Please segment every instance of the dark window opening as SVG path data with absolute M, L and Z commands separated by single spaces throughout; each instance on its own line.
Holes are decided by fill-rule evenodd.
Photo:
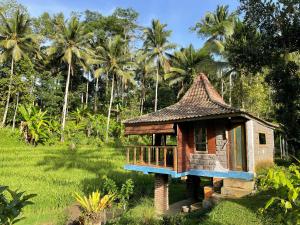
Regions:
M 266 144 L 266 137 L 265 133 L 259 133 L 259 144 Z
M 196 127 L 195 130 L 195 141 L 196 151 L 207 151 L 207 129 L 202 127 Z

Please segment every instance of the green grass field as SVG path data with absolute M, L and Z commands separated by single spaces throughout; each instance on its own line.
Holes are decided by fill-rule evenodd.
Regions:
M 0 130 L 0 185 L 7 185 L 11 188 L 37 194 L 33 200 L 35 204 L 26 208 L 24 215 L 26 218 L 18 224 L 23 225 L 62 224 L 65 218 L 65 211 L 68 206 L 74 202 L 73 192 L 86 193 L 101 187 L 101 179 L 104 174 L 121 184 L 128 178 L 133 178 L 136 187 L 135 189 L 133 202 L 138 205 L 139 199 L 144 196 L 153 197 L 153 177 L 150 175 L 145 175 L 138 173 L 128 172 L 122 169 L 126 158 L 124 152 L 121 148 L 83 146 L 75 151 L 68 150 L 68 146 L 40 146 L 34 147 L 21 143 L 17 137 L 12 137 L 13 133 L 8 130 Z M 258 216 L 257 209 L 265 202 L 264 198 L 259 197 L 257 198 L 243 199 L 236 201 L 224 201 L 209 213 L 204 215 L 194 214 L 188 217 L 192 224 L 199 224 L 258 225 L 267 224 L 265 220 Z M 170 186 L 170 203 L 183 199 L 185 195 L 185 186 L 179 182 L 173 182 Z
M 152 181 L 151 177 L 134 173 L 129 173 L 122 169 L 125 158 L 122 149 L 105 147 L 106 148 L 98 148 L 85 146 L 76 151 L 71 151 L 65 146 L 56 146 L 52 147 L 40 146 L 34 147 L 19 143 L 18 138 L 11 137 L 11 133 L 6 130 L 0 133 L 0 184 L 9 186 L 10 188 L 24 190 L 29 193 L 36 193 L 37 195 L 34 200 L 35 204 L 26 208 L 25 213 L 26 219 L 19 223 L 28 225 L 35 224 L 39 224 L 50 221 L 56 223 L 63 217 L 65 208 L 74 201 L 73 192 L 87 193 L 100 187 L 101 185 L 101 176 L 106 175 L 120 183 L 131 177 L 135 182 L 138 187 L 145 187 L 145 189 L 137 187 L 136 191 L 148 194 L 152 186 Z

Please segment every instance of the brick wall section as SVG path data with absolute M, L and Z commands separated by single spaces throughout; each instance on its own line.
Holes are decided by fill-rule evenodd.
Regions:
M 225 126 L 221 126 L 223 125 L 216 127 L 216 168 L 214 169 L 220 170 L 227 169 L 228 167 L 227 158 L 227 145 L 229 141 L 230 140 L 226 140 L 226 137 L 223 137 L 224 131 L 225 130 L 226 130 Z
M 223 139 L 223 132 L 225 128 L 226 127 L 222 124 L 217 124 L 213 127 L 215 127 L 214 132 L 213 131 L 215 137 L 212 139 L 215 146 L 215 154 L 208 154 L 211 152 L 212 146 L 212 142 L 210 142 L 210 149 L 211 150 L 206 153 L 196 152 L 192 154 L 191 153 L 190 164 L 191 169 L 208 170 L 215 170 L 220 171 L 225 170 L 228 168 L 227 161 L 227 143 L 226 139 Z
M 254 164 L 255 170 L 272 165 L 274 162 L 274 134 L 272 129 L 265 126 L 256 121 L 253 121 L 254 131 Z M 259 142 L 259 133 L 264 133 L 266 136 L 266 144 L 261 145 Z
M 156 211 L 160 214 L 163 213 L 169 209 L 169 198 L 168 175 L 162 174 L 155 174 L 155 179 L 154 186 L 155 184 L 154 191 L 154 203 Z

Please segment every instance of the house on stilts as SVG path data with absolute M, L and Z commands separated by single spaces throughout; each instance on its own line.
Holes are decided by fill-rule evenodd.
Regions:
M 165 212 L 169 207 L 169 193 L 168 186 L 169 178 L 187 177 L 196 190 L 199 183 L 199 177 L 210 177 L 219 181 L 223 179 L 223 186 L 220 193 L 227 194 L 238 193 L 242 195 L 250 193 L 254 187 L 253 179 L 257 169 L 272 164 L 274 159 L 274 133 L 275 125 L 254 116 L 246 112 L 227 105 L 219 94 L 214 88 L 204 74 L 199 74 L 190 88 L 178 103 L 152 113 L 124 121 L 126 135 L 153 135 L 153 143 L 148 146 L 127 146 L 127 159 L 126 170 L 139 171 L 147 174 L 151 173 L 155 174 L 155 186 L 154 194 L 155 208 L 160 212 Z M 174 136 L 178 142 L 174 145 L 168 145 L 168 136 Z

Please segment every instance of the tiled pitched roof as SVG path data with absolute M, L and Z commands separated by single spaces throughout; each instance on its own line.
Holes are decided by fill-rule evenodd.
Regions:
M 220 115 L 224 114 L 237 113 L 242 112 L 239 110 L 231 107 L 224 102 L 222 98 L 219 94 L 214 88 L 209 81 L 207 77 L 203 74 L 199 74 L 190 88 L 182 98 L 180 101 L 175 104 L 162 109 L 155 112 L 151 113 L 135 118 L 124 121 L 124 124 L 136 124 L 147 123 L 168 122 L 188 119 L 205 117 L 215 115 Z

